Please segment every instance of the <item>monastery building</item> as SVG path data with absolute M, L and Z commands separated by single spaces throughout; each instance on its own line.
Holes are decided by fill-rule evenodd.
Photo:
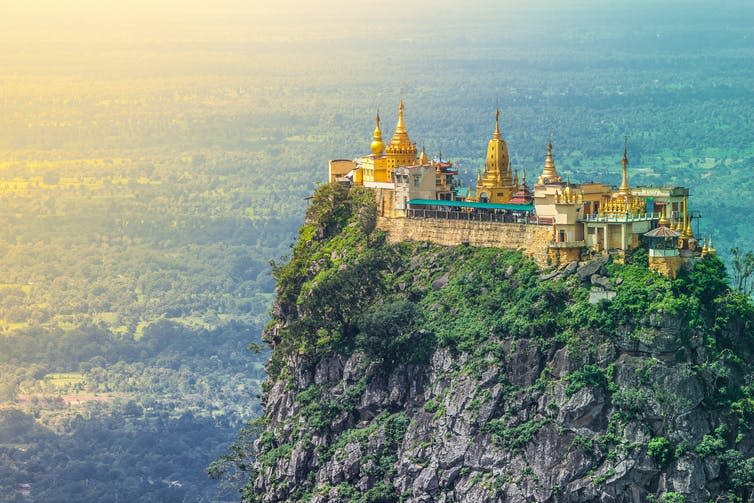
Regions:
M 332 160 L 329 164 L 329 181 L 374 189 L 378 211 L 378 225 L 388 232 L 393 241 L 406 239 L 427 240 L 449 245 L 465 243 L 481 246 L 518 247 L 543 265 L 562 265 L 598 253 L 609 253 L 621 259 L 625 253 L 642 246 L 648 248 L 650 267 L 673 278 L 684 264 L 701 255 L 716 253 L 710 242 L 700 246 L 693 234 L 688 202 L 689 190 L 684 187 L 630 187 L 627 148 L 623 151 L 621 184 L 617 188 L 601 182 L 571 183 L 562 179 L 556 168 L 552 143 L 548 144 L 541 173 L 531 186 L 512 169 L 507 144 L 500 131 L 500 112 L 496 110 L 494 130 L 488 144 L 484 166 L 473 187 L 464 187 L 452 162 L 429 159 L 424 148 L 419 152 L 406 131 L 404 104 L 401 99 L 395 131 L 389 143 L 384 143 L 378 114 L 368 155 L 352 160 Z

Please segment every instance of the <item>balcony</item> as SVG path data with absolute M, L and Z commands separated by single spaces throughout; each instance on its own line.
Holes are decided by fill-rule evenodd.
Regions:
M 582 216 L 578 218 L 578 222 L 613 223 L 624 223 L 657 220 L 661 217 L 656 213 L 634 214 L 629 214 L 590 214 Z

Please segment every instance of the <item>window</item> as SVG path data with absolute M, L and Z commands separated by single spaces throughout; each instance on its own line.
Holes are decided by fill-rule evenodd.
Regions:
M 559 242 L 565 242 L 566 240 L 566 234 L 565 230 L 559 230 Z
M 414 175 L 414 187 L 418 187 L 420 186 L 420 182 L 421 178 L 419 175 Z

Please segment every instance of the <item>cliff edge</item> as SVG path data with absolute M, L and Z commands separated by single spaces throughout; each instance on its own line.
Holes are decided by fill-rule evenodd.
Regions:
M 723 264 L 713 256 L 704 258 L 674 281 L 646 269 L 646 255 L 639 252 L 624 266 L 601 257 L 547 274 L 519 251 L 465 246 L 446 247 L 421 243 L 390 243 L 377 228 L 372 193 L 328 184 L 316 191 L 289 261 L 273 268 L 277 283 L 276 302 L 265 335 L 273 350 L 265 386 L 263 425 L 254 447 L 255 461 L 243 494 L 244 501 L 483 502 L 501 501 L 572 502 L 693 502 L 749 500 L 754 489 L 754 444 L 751 429 L 754 407 L 752 360 L 754 308 L 746 297 L 728 288 Z

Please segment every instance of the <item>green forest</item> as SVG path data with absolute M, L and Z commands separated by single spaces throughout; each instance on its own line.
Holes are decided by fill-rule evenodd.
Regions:
M 204 470 L 222 452 L 244 422 L 259 413 L 257 397 L 264 374 L 265 352 L 250 352 L 248 345 L 258 341 L 273 285 L 265 257 L 281 255 L 292 226 L 274 225 L 271 217 L 261 222 L 251 217 L 246 170 L 233 169 L 232 190 L 219 184 L 221 166 L 188 176 L 193 164 L 189 161 L 171 170 L 167 167 L 152 168 L 152 178 L 127 166 L 114 173 L 108 162 L 100 169 L 82 161 L 78 172 L 54 181 L 44 172 L 38 186 L 28 183 L 38 175 L 31 167 L 8 182 L 15 190 L 2 195 L 5 230 L 0 246 L 5 273 L 0 290 L 0 402 L 0 482 L 4 501 L 25 501 L 24 488 L 29 486 L 34 501 L 136 501 L 213 501 L 234 495 L 236 490 L 209 482 Z
M 550 135 L 559 172 L 577 182 L 595 179 L 618 183 L 624 135 L 628 137 L 631 184 L 688 185 L 692 209 L 699 213 L 693 229 L 711 237 L 725 262 L 731 248 L 754 250 L 754 236 L 745 217 L 754 205 L 754 83 L 754 14 L 746 1 L 715 6 L 636 3 L 608 8 L 583 2 L 557 12 L 537 3 L 512 13 L 490 3 L 486 13 L 413 12 L 413 17 L 372 16 L 373 29 L 343 28 L 337 20 L 292 18 L 295 27 L 267 40 L 254 35 L 258 20 L 245 11 L 227 17 L 228 36 L 210 35 L 195 41 L 193 26 L 178 27 L 169 39 L 30 41 L 9 28 L 0 35 L 5 48 L 0 60 L 0 501 L 236 501 L 243 481 L 209 479 L 205 470 L 229 449 L 243 425 L 257 417 L 268 352 L 259 335 L 267 320 L 275 287 L 270 261 L 285 263 L 313 190 L 326 179 L 328 159 L 352 158 L 368 152 L 375 112 L 380 111 L 385 136 L 391 136 L 398 100 L 404 97 L 408 134 L 432 156 L 453 160 L 468 181 L 482 165 L 497 105 L 514 167 L 533 179 L 540 171 Z

